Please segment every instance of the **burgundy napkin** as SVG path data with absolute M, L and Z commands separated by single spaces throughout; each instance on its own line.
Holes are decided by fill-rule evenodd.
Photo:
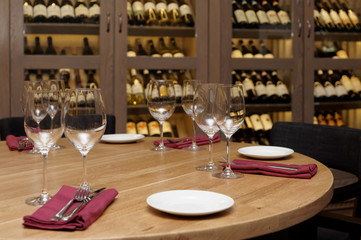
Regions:
M 24 142 L 24 147 L 23 149 L 19 149 L 19 139 L 24 139 L 28 138 L 24 136 L 17 137 L 13 135 L 9 135 L 6 137 L 6 141 L 9 148 L 12 151 L 19 150 L 17 151 L 27 150 L 31 150 L 33 148 L 33 144 L 28 140 L 26 141 L 30 144 L 26 145 L 25 144 L 25 139 Z
M 317 164 L 294 165 L 296 164 L 283 164 L 270 162 L 266 162 L 251 160 L 247 160 L 235 159 L 231 165 L 231 169 L 236 172 L 247 173 L 255 173 L 267 175 L 272 176 L 284 177 L 295 178 L 302 178 L 309 179 L 313 177 L 317 172 Z M 292 170 L 279 168 L 275 168 L 278 167 L 282 167 L 297 168 L 297 170 Z M 225 167 L 225 163 L 221 166 Z M 276 167 L 271 167 L 275 165 Z
M 118 192 L 114 189 L 106 189 L 101 192 L 85 205 L 75 214 L 67 221 L 56 221 L 48 220 L 51 218 L 61 209 L 67 204 L 69 200 L 73 198 L 77 190 L 78 189 L 68 186 L 64 185 L 54 197 L 50 199 L 47 203 L 40 208 L 31 215 L 23 217 L 24 221 L 23 225 L 27 227 L 39 228 L 43 229 L 54 230 L 84 230 L 89 226 L 102 214 L 105 209 L 113 200 L 117 196 Z M 80 202 L 74 202 L 71 206 L 67 212 L 68 212 L 75 208 Z
M 171 148 L 180 149 L 191 146 L 192 144 L 192 138 L 194 137 L 184 137 L 186 138 L 170 139 L 164 140 L 164 145 L 167 147 Z M 198 146 L 203 145 L 205 145 L 209 143 L 209 138 L 208 136 L 200 135 L 196 135 L 196 143 Z M 220 135 L 215 134 L 213 138 L 213 143 L 219 142 L 221 140 L 219 136 Z M 159 145 L 160 143 L 160 141 L 154 141 L 154 145 Z

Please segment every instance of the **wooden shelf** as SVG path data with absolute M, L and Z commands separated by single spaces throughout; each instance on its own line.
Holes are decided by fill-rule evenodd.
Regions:
M 160 36 L 181 37 L 195 37 L 195 29 L 192 27 L 181 27 L 151 26 L 128 26 L 128 35 L 131 36 Z
M 265 70 L 284 69 L 292 69 L 295 60 L 294 59 L 282 58 L 264 59 L 258 58 L 232 58 L 231 65 L 232 69 L 240 69 L 245 70 L 243 69 L 260 70 Z
M 335 41 L 360 41 L 361 39 L 361 32 L 326 32 L 322 31 L 324 32 L 315 32 L 315 41 L 322 41 L 326 40 Z
M 339 109 L 354 109 L 361 108 L 361 100 L 359 101 L 353 101 L 335 102 L 316 102 L 314 103 L 316 112 L 317 111 L 320 110 L 330 109 L 334 110 Z
M 232 30 L 233 34 L 232 38 L 240 38 L 255 39 L 253 38 L 263 39 L 267 38 L 268 39 L 287 39 L 292 38 L 292 31 L 289 29 L 234 29 Z
M 66 34 L 87 35 L 99 35 L 99 24 L 78 24 L 70 23 L 66 24 L 62 23 L 26 23 L 25 22 L 24 27 L 25 34 Z
M 98 56 L 74 56 L 52 55 L 24 55 L 24 69 L 55 69 L 64 68 L 85 69 L 99 69 L 100 57 Z

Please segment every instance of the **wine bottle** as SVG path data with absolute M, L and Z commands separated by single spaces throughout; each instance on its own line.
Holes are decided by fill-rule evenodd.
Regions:
M 252 8 L 247 1 L 248 0 L 242 0 L 242 2 L 241 4 L 247 18 L 248 22 L 248 27 L 253 28 L 258 28 L 259 26 L 259 22 L 257 16 L 255 12 Z
M 273 9 L 276 11 L 281 23 L 283 28 L 290 28 L 291 24 L 291 21 L 288 14 L 285 10 L 283 10 L 279 7 L 278 0 L 273 0 Z
M 358 95 L 358 98 L 361 98 L 361 80 L 355 75 L 351 73 L 350 72 L 351 78 L 351 80 L 350 78 L 353 88 Z
M 173 135 L 172 131 L 172 127 L 169 121 L 164 121 L 163 126 L 163 136 L 166 137 L 172 137 Z
M 178 47 L 174 38 L 173 37 L 171 38 L 170 39 L 169 49 L 171 53 L 173 56 L 174 57 L 184 57 L 184 54 L 182 50 Z
M 243 56 L 241 50 L 237 47 L 235 45 L 233 41 L 232 42 L 232 48 L 231 57 L 234 58 L 242 58 Z
M 99 86 L 97 81 L 96 80 L 94 75 L 96 74 L 93 72 L 88 72 L 87 77 L 87 85 L 86 83 L 87 88 L 98 88 Z
M 146 23 L 145 17 L 144 8 L 142 1 L 138 0 L 133 0 L 132 3 L 132 7 L 133 13 L 135 20 L 136 25 L 145 25 Z
M 58 0 L 49 0 L 47 6 L 47 22 L 50 22 L 55 23 L 60 22 L 61 18 L 60 6 Z
M 326 97 L 325 100 L 330 101 L 335 101 L 337 98 L 336 90 L 334 85 L 333 85 L 331 77 L 326 74 L 320 69 L 317 72 L 318 75 L 321 80 L 321 84 L 322 82 L 326 93 Z
M 255 144 L 259 144 L 257 137 L 253 129 L 253 126 L 249 116 L 247 116 L 246 115 L 245 120 L 243 125 L 245 125 L 245 129 L 246 139 L 247 143 Z
M 143 83 L 143 79 L 141 78 L 137 72 L 137 70 L 133 68 L 130 72 L 132 85 L 132 90 L 134 98 L 134 103 L 135 105 L 144 104 L 146 103 L 145 100 Z
M 85 87 L 83 85 L 82 78 L 81 78 L 79 69 L 75 69 L 74 71 L 75 79 L 75 84 L 76 88 L 81 88 Z
M 75 19 L 74 8 L 72 1 L 68 0 L 62 0 L 60 7 L 61 13 L 62 22 L 69 23 L 74 23 Z
M 166 46 L 164 40 L 165 39 L 161 37 L 159 40 L 159 48 L 158 48 L 160 53 L 162 57 L 173 57 L 172 53 L 170 51 Z
M 151 118 L 147 123 L 149 131 L 149 136 L 152 137 L 159 137 L 160 135 L 160 129 L 158 121 L 157 121 L 153 118 Z
M 330 79 L 334 85 L 336 90 L 336 94 L 339 100 L 344 101 L 349 99 L 349 95 L 348 95 L 347 91 L 344 86 L 341 82 L 339 77 L 335 74 L 334 75 L 334 71 L 330 69 L 331 70 L 328 70 L 327 74 Z
M 342 121 L 342 117 L 340 113 L 336 112 L 334 112 L 334 118 L 336 122 L 336 126 L 340 127 L 345 126 L 345 124 L 343 120 Z
M 98 0 L 90 0 L 89 7 L 89 22 L 95 24 L 99 24 L 100 22 L 100 5 Z
M 128 118 L 126 125 L 126 133 L 129 134 L 137 134 L 137 130 L 135 122 L 132 119 Z
M 133 14 L 132 6 L 130 2 L 130 0 L 128 0 L 127 3 L 127 15 L 128 25 L 135 25 L 135 20 Z M 90 8 L 89 9 L 90 11 Z
M 33 6 L 34 22 L 46 22 L 47 18 L 47 9 L 44 0 L 35 0 Z
M 333 9 L 338 12 L 339 17 L 343 25 L 345 30 L 347 31 L 351 31 L 355 30 L 355 29 L 346 11 L 340 6 L 336 0 L 330 0 L 330 3 Z
M 90 22 L 89 17 L 89 10 L 85 3 L 85 0 L 77 0 L 77 1 L 74 7 L 75 17 L 75 22 L 80 23 L 88 23 Z
M 167 8 L 170 21 L 171 25 L 174 26 L 179 26 L 183 23 L 182 22 L 180 15 L 179 5 L 177 0 L 168 0 L 168 4 Z
M 164 26 L 169 26 L 170 24 L 170 20 L 168 14 L 167 8 L 167 4 L 165 0 L 156 0 L 156 12 L 159 24 L 159 25 Z
M 232 0 L 232 24 L 234 28 L 245 28 L 248 26 L 248 22 L 244 11 L 242 7 L 235 1 L 237 0 Z
M 274 58 L 274 56 L 272 52 L 267 48 L 263 40 L 260 40 L 261 53 L 262 53 L 264 58 Z
M 189 27 L 193 27 L 195 25 L 194 22 L 193 16 L 191 8 L 186 1 L 187 0 L 180 0 L 179 3 L 180 17 L 181 15 L 182 24 Z
M 275 103 L 280 102 L 280 101 L 275 83 L 273 81 L 266 71 L 262 71 L 261 76 L 262 80 L 264 83 L 266 87 L 267 96 L 267 100 L 266 101 L 270 103 Z
M 346 0 L 338 0 L 338 2 L 343 10 L 346 12 L 347 12 L 348 16 L 352 23 L 354 27 L 357 31 L 360 31 L 361 29 L 361 25 L 358 17 L 356 13 L 351 9 L 349 7 L 345 1 Z
M 50 55 L 57 55 L 57 53 L 53 45 L 52 38 L 50 35 L 47 39 L 48 45 L 46 49 L 45 54 Z
M 247 143 L 246 131 L 246 127 L 245 124 L 242 124 L 240 128 L 232 135 L 231 140 L 233 142 Z
M 33 6 L 31 2 L 29 1 L 31 0 L 24 0 L 23 6 L 23 10 L 24 22 L 26 23 L 33 22 L 34 18 L 33 11 Z
M 248 46 L 249 45 L 251 50 L 250 50 L 253 55 L 254 58 L 262 58 L 264 57 L 262 53 L 258 50 L 253 41 L 254 40 L 249 40 L 248 42 Z
M 126 84 L 126 88 L 127 100 L 127 104 L 129 105 L 133 105 L 134 103 L 134 97 L 131 86 L 131 78 L 129 73 L 128 71 L 126 78 L 127 79 Z
M 313 12 L 315 27 L 315 31 L 325 31 L 327 30 L 324 22 L 322 18 L 321 14 L 318 9 L 316 4 L 315 4 Z M 315 119 L 317 119 L 316 116 Z
M 328 12 L 323 6 L 322 2 L 320 0 L 316 0 L 315 5 L 320 14 L 322 20 L 325 26 L 326 30 L 331 31 L 335 31 L 336 29 L 336 28 Z
M 336 126 L 336 122 L 334 118 L 332 113 L 330 112 L 326 112 L 325 114 L 325 118 L 327 122 L 327 125 L 332 126 Z
M 35 39 L 35 47 L 33 53 L 34 54 L 39 55 L 44 54 L 44 52 L 40 44 L 40 38 L 37 36 Z
M 321 102 L 326 100 L 326 92 L 323 84 L 321 79 L 319 75 L 315 72 L 314 77 L 314 97 L 316 102 Z
M 168 70 L 168 75 L 167 79 L 172 80 L 174 85 L 175 95 L 176 99 L 176 103 L 181 103 L 182 95 L 183 89 L 182 91 L 182 86 L 179 84 L 177 74 L 171 70 Z
M 264 130 L 264 126 L 263 126 L 259 115 L 257 114 L 252 114 L 250 117 L 251 122 L 253 127 L 254 132 L 258 140 L 259 144 L 264 145 L 270 145 L 269 141 L 267 138 L 267 136 Z
M 324 9 L 328 12 L 336 28 L 336 31 L 344 31 L 345 29 L 344 25 L 343 25 L 341 20 L 336 10 L 329 5 L 327 1 L 323 1 L 323 5 Z
M 276 12 L 270 5 L 268 2 L 268 0 L 262 0 L 262 6 L 264 10 L 265 11 L 269 21 L 270 25 L 270 27 L 275 28 L 279 28 L 281 27 L 281 23 L 279 18 Z
M 255 88 L 255 90 L 257 97 L 256 101 L 262 103 L 266 102 L 267 100 L 267 90 L 265 85 L 262 80 L 260 76 L 256 71 L 252 71 L 251 76 L 251 78 L 254 84 Z
M 324 113 L 317 113 L 315 114 L 317 118 L 317 120 L 319 125 L 327 125 L 327 122 L 324 115 L 322 114 Z
M 358 92 L 356 92 L 352 84 L 349 73 L 346 71 L 341 71 L 343 72 L 339 72 L 340 77 L 341 75 L 340 81 L 345 88 L 348 94 L 350 100 L 354 100 L 358 99 Z
M 132 47 L 133 46 L 128 43 L 127 46 L 127 57 L 135 57 L 137 55 L 136 50 Z
M 155 0 L 146 0 L 144 3 L 144 13 L 145 17 L 146 25 L 153 26 L 159 25 L 158 24 L 158 20 L 156 14 L 156 9 Z
M 236 73 L 237 72 L 233 70 L 231 73 L 232 75 L 232 84 L 235 85 L 241 83 L 242 85 L 242 82 L 240 76 Z
M 28 45 L 27 37 L 25 35 L 24 38 L 24 54 L 32 54 L 32 53 Z
M 334 42 L 334 44 L 336 51 L 335 49 L 336 55 L 337 57 L 343 59 L 347 59 L 349 58 L 347 52 L 338 45 L 337 42 Z
M 148 136 L 149 134 L 148 128 L 147 126 L 147 122 L 143 119 L 139 119 L 136 124 L 137 133 L 140 134 L 145 135 L 143 136 Z
M 161 57 L 160 53 L 157 51 L 154 45 L 153 40 L 149 39 L 151 40 L 148 40 L 149 55 L 153 57 Z
M 259 21 L 260 27 L 261 28 L 270 28 L 270 22 L 265 11 L 261 5 L 256 1 L 258 0 L 252 0 L 252 5 L 253 9 L 255 12 Z
M 241 77 L 242 83 L 244 87 L 245 92 L 247 96 L 245 100 L 246 100 L 246 103 L 252 103 L 256 102 L 257 97 L 254 84 L 252 80 L 249 77 L 246 72 L 242 72 Z
M 136 55 L 139 56 L 147 56 L 148 54 L 143 47 L 140 39 L 138 37 L 135 41 L 136 44 L 138 48 Z
M 273 127 L 273 123 L 269 114 L 267 113 L 265 113 L 260 115 L 260 119 L 265 133 L 267 140 L 270 141 L 271 131 Z
M 285 103 L 289 103 L 291 98 L 290 97 L 289 91 L 286 85 L 278 76 L 277 71 L 272 71 L 271 77 L 276 85 L 277 90 L 279 98 L 280 98 L 280 102 Z
M 252 58 L 254 57 L 251 51 L 244 45 L 243 40 L 239 40 L 238 43 L 238 44 L 240 47 L 242 52 L 242 56 L 245 58 Z
M 93 52 L 91 48 L 90 49 L 89 41 L 87 37 L 84 37 L 83 40 L 83 46 L 82 55 L 93 55 Z
M 65 89 L 69 89 L 71 88 L 69 83 L 70 81 L 70 69 L 68 68 L 63 68 L 59 69 L 59 79 L 64 81 L 64 83 Z

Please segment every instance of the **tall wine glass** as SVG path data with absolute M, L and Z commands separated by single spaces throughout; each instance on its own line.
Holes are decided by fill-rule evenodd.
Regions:
M 28 205 L 41 206 L 45 204 L 51 197 L 47 191 L 47 161 L 48 153 L 50 149 L 62 135 L 64 130 L 63 117 L 64 117 L 62 108 L 58 110 L 53 119 L 53 124 L 50 123 L 50 117 L 47 111 L 50 96 L 58 95 L 60 91 L 42 90 L 28 90 L 27 103 L 25 109 L 24 125 L 25 131 L 29 139 L 33 142 L 35 146 L 40 152 L 42 156 L 43 168 L 43 175 L 42 192 L 39 196 L 28 199 L 25 200 Z M 60 98 L 58 98 L 59 102 Z
M 83 173 L 82 186 L 90 186 L 87 177 L 86 159 L 89 152 L 100 139 L 104 133 L 106 125 L 106 117 L 105 108 L 100 89 L 80 88 L 79 89 L 69 90 L 66 91 L 65 111 L 65 127 L 64 132 L 66 137 L 71 143 L 81 154 L 83 161 Z
M 148 88 L 147 103 L 148 109 L 150 113 L 159 123 L 161 136 L 160 143 L 157 147 L 150 149 L 156 151 L 168 151 L 173 149 L 165 147 L 163 140 L 163 124 L 173 113 L 175 109 L 175 102 L 176 104 L 174 85 L 172 80 L 154 80 L 154 79 L 150 81 Z
M 220 130 L 213 118 L 212 111 L 212 106 L 214 103 L 215 98 L 214 97 L 217 85 L 218 84 L 201 84 L 197 86 L 195 93 L 193 101 L 194 101 L 194 117 L 195 121 L 202 131 L 208 135 L 209 139 L 209 153 L 208 164 L 204 166 L 197 167 L 196 169 L 200 171 L 219 171 L 218 167 L 214 164 L 212 155 L 213 149 L 213 138 L 215 134 Z
M 243 176 L 243 174 L 235 173 L 231 170 L 230 163 L 230 139 L 233 134 L 240 128 L 244 121 L 245 115 L 245 105 L 243 85 L 238 85 L 226 84 L 224 85 L 219 85 L 216 90 L 215 99 L 215 103 L 213 106 L 213 117 L 219 127 L 224 134 L 227 140 L 227 153 L 226 166 L 222 172 L 213 174 L 213 176 L 220 178 L 238 178 Z
M 182 149 L 185 149 L 183 150 L 196 151 L 202 150 L 204 149 L 196 145 L 196 132 L 194 116 L 193 111 L 193 102 L 194 94 L 198 81 L 196 80 L 184 80 L 183 84 L 182 99 L 182 106 L 186 114 L 190 116 L 192 120 L 193 130 L 192 145 L 188 147 Z

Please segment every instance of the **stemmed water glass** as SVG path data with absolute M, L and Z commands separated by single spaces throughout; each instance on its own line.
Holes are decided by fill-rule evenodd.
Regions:
M 239 85 L 225 84 L 217 86 L 215 97 L 215 101 L 213 107 L 213 117 L 219 127 L 224 134 L 227 140 L 227 153 L 226 166 L 222 172 L 213 174 L 213 176 L 220 178 L 225 178 L 229 179 L 238 178 L 243 176 L 243 174 L 235 173 L 231 170 L 230 163 L 230 139 L 233 134 L 240 128 L 243 123 L 245 116 L 245 105 L 243 85 Z
M 43 175 L 42 192 L 39 196 L 28 199 L 25 200 L 28 205 L 40 206 L 46 203 L 51 197 L 47 191 L 47 161 L 48 153 L 50 149 L 62 135 L 64 130 L 63 117 L 64 117 L 62 107 L 58 110 L 53 119 L 53 124 L 50 123 L 50 117 L 47 111 L 49 100 L 49 96 L 59 96 L 59 91 L 47 90 L 29 90 L 27 92 L 24 122 L 25 131 L 29 139 L 33 142 L 35 146 L 40 152 L 42 156 L 43 168 Z M 58 101 L 61 101 L 61 98 L 57 97 Z
M 157 151 L 167 151 L 172 149 L 165 147 L 163 140 L 163 122 L 170 118 L 173 113 L 175 109 L 175 102 L 176 104 L 174 85 L 172 80 L 151 80 L 149 84 L 147 98 L 147 103 L 148 109 L 151 115 L 159 122 L 160 130 L 161 135 L 160 144 L 150 150 Z
M 194 101 L 194 117 L 195 121 L 202 131 L 208 135 L 209 139 L 209 153 L 208 164 L 204 166 L 197 167 L 196 169 L 200 171 L 218 171 L 218 167 L 214 164 L 212 155 L 213 149 L 213 138 L 215 134 L 220 130 L 218 126 L 213 118 L 212 111 L 212 105 L 214 104 L 215 98 L 214 99 L 217 84 L 201 84 L 197 86 L 195 93 L 193 101 Z
M 103 135 L 106 127 L 106 118 L 105 107 L 100 89 L 80 88 L 78 89 L 70 90 L 66 90 L 65 105 L 65 127 L 64 132 L 66 137 L 77 150 L 81 153 L 83 161 L 83 173 L 82 186 L 90 186 L 87 177 L 86 159 L 89 152 L 100 139 Z
M 195 90 L 198 83 L 198 81 L 196 80 L 184 80 L 183 84 L 182 99 L 182 106 L 186 114 L 190 116 L 192 120 L 193 130 L 192 145 L 188 147 L 182 149 L 185 149 L 183 150 L 196 151 L 203 150 L 203 148 L 197 146 L 196 141 L 196 132 L 194 116 L 193 111 L 193 99 Z

